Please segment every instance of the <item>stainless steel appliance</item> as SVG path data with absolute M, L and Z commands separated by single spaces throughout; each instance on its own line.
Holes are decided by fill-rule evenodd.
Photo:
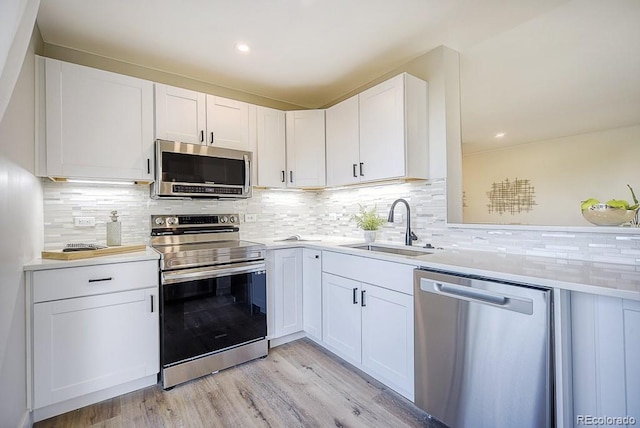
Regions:
M 151 193 L 152 198 L 194 198 L 231 199 L 248 198 L 252 195 L 251 178 L 251 168 L 252 156 L 251 152 L 162 140 L 156 140 L 155 151 L 155 180 L 152 186 Z
M 180 383 L 263 356 L 267 355 L 267 323 L 265 249 L 263 245 L 239 240 L 238 214 L 151 215 L 151 244 L 161 255 L 160 267 L 161 285 L 161 354 L 163 387 L 168 388 Z
M 414 274 L 415 327 L 415 404 L 453 428 L 509 427 L 536 428 L 552 426 L 553 392 L 551 348 L 551 316 L 552 294 L 547 290 L 523 284 L 506 283 L 477 277 L 467 277 L 455 274 L 417 269 Z

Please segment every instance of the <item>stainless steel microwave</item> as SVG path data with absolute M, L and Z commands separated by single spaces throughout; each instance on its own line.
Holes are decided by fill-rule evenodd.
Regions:
M 161 140 L 155 140 L 155 180 L 151 192 L 151 197 L 155 199 L 164 198 L 184 198 L 237 199 L 251 197 L 252 192 L 251 181 L 251 168 L 252 156 L 251 152 L 193 144 Z

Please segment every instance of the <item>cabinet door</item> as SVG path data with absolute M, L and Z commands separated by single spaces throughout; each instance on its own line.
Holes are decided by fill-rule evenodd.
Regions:
M 46 99 L 46 176 L 58 177 L 93 178 L 139 180 L 152 180 L 151 161 L 153 154 L 153 82 L 50 59 L 45 59 Z
M 285 112 L 264 107 L 256 107 L 257 120 L 257 129 L 256 133 L 258 160 L 258 173 L 257 186 L 282 188 L 286 186 L 286 159 L 285 136 Z
M 306 187 L 325 187 L 325 123 L 324 110 L 306 110 L 302 111 L 286 111 L 286 140 L 287 162 L 287 186 L 295 188 Z
M 414 331 L 413 300 L 412 296 L 367 284 L 363 284 L 361 300 L 362 312 L 362 364 L 366 371 L 382 382 L 411 400 L 414 398 Z
M 181 142 L 200 144 L 204 142 L 206 127 L 206 117 L 205 94 L 190 90 L 156 83 L 155 88 L 156 138 Z
M 302 306 L 303 302 L 302 289 L 302 248 L 276 250 L 274 255 L 275 263 L 274 315 L 275 329 L 275 338 L 298 332 L 303 330 Z
M 206 95 L 207 144 L 214 146 L 249 151 L 249 122 L 248 105 L 247 103 L 211 95 Z
M 159 357 L 158 288 L 144 289 L 39 303 L 33 305 L 34 407 L 38 408 L 111 387 L 159 372 Z
M 576 292 L 572 292 L 571 297 L 574 422 L 581 415 L 606 416 L 640 416 L 640 365 L 638 357 L 640 350 L 640 302 Z
M 310 336 L 319 341 L 322 341 L 322 266 L 321 251 L 308 249 L 303 249 L 303 330 Z
M 339 356 L 354 364 L 361 364 L 361 321 L 360 298 L 361 284 L 357 281 L 326 273 L 322 273 L 322 300 L 323 304 L 322 313 L 323 322 L 322 337 L 325 346 Z
M 327 186 L 337 186 L 358 183 L 360 179 L 359 134 L 359 121 L 358 98 L 357 95 L 326 109 L 326 176 Z
M 401 74 L 359 94 L 360 126 L 360 162 L 362 162 L 362 181 L 379 180 L 405 176 L 405 138 L 404 105 L 404 75 Z

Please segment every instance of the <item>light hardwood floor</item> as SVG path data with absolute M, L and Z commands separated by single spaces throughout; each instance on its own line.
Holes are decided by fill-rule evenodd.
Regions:
M 410 402 L 306 338 L 271 349 L 267 358 L 253 361 L 177 386 L 167 392 L 156 386 L 131 393 L 36 423 L 35 428 L 52 427 L 232 427 L 236 428 L 253 427 L 415 427 L 446 428 Z

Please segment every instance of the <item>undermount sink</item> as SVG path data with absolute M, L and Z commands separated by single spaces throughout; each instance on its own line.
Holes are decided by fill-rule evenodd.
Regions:
M 376 252 L 387 253 L 413 257 L 424 256 L 422 255 L 432 254 L 431 252 L 417 249 L 410 249 L 406 248 L 392 247 L 370 244 L 353 244 L 349 245 L 343 245 L 343 247 L 347 247 L 352 248 L 359 249 Z

